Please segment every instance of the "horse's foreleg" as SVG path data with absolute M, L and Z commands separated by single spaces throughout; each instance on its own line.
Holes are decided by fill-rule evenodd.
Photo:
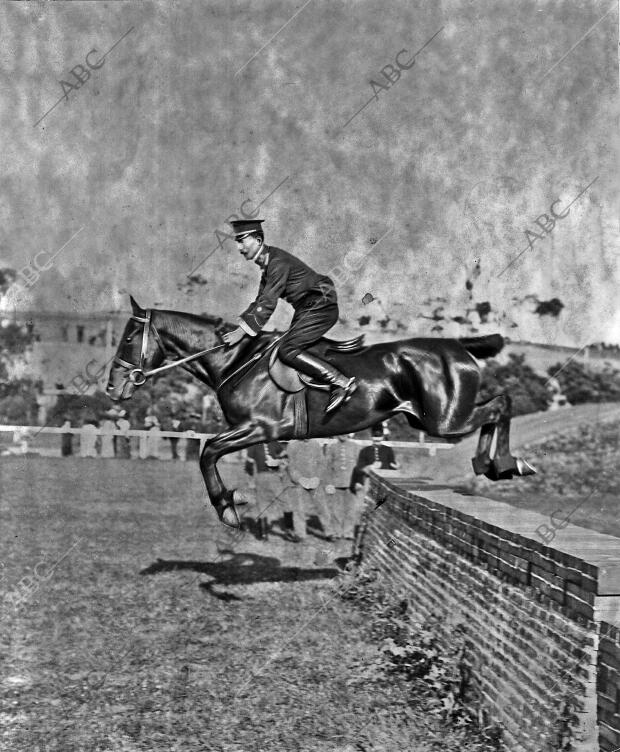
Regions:
M 222 456 L 237 451 L 253 444 L 268 440 L 264 427 L 254 422 L 247 422 L 229 431 L 217 435 L 206 442 L 200 457 L 200 467 L 205 483 L 210 501 L 216 510 L 219 519 L 228 526 L 238 528 L 240 523 L 234 502 L 233 493 L 225 487 L 219 474 L 216 462 Z

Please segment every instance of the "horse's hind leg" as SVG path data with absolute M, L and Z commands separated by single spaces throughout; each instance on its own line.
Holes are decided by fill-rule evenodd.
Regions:
M 521 458 L 511 455 L 509 445 L 512 404 L 511 398 L 506 392 L 475 408 L 468 422 L 470 431 L 481 425 L 481 431 L 476 455 L 471 461 L 476 474 L 483 474 L 491 480 L 509 479 L 516 475 L 523 476 L 534 474 L 535 470 L 529 463 Z M 496 429 L 497 435 L 497 442 L 494 457 L 489 456 L 493 437 Z
M 494 423 L 486 423 L 481 426 L 478 444 L 475 455 L 472 459 L 472 465 L 476 475 L 484 474 L 489 471 L 491 464 L 490 450 L 496 427 Z
M 488 475 L 492 480 L 509 479 L 515 476 L 525 476 L 535 474 L 536 470 L 524 459 L 512 455 L 509 447 L 511 415 L 511 400 L 509 396 L 505 395 L 508 402 L 508 409 L 506 413 L 501 416 L 498 425 L 498 430 L 497 445 L 495 455 L 492 461 L 492 472 Z
M 510 402 L 508 396 L 503 394 L 492 398 L 486 402 L 475 407 L 466 423 L 461 429 L 463 433 L 470 433 L 480 426 L 480 434 L 475 456 L 472 460 L 474 472 L 478 475 L 485 474 L 490 471 L 492 462 L 490 452 L 494 433 L 506 411 L 510 414 Z

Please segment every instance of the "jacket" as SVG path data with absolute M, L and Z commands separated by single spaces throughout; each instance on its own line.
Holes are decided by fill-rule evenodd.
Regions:
M 310 491 L 316 489 L 320 484 L 324 458 L 321 442 L 316 439 L 308 440 L 293 440 L 288 443 L 287 449 L 288 463 L 287 468 L 290 479 L 295 483 Z
M 326 304 L 336 304 L 336 294 L 334 284 L 328 276 L 319 274 L 298 258 L 284 250 L 274 247 L 264 247 L 269 259 L 263 272 L 257 297 L 240 316 L 240 326 L 248 334 L 255 337 L 267 323 L 274 311 L 281 297 L 296 309 L 302 306 L 308 294 L 323 295 Z
M 361 450 L 358 457 L 357 466 L 360 468 L 368 467 L 376 462 L 381 462 L 381 469 L 397 469 L 399 466 L 396 461 L 394 453 L 391 447 L 381 443 L 375 444 L 374 443 Z
M 336 488 L 346 488 L 350 487 L 351 471 L 355 467 L 358 453 L 358 449 L 356 445 L 346 439 L 342 440 L 339 439 L 334 442 L 326 445 L 324 450 L 325 458 L 325 463 L 323 475 L 323 479 L 326 484 L 332 485 Z

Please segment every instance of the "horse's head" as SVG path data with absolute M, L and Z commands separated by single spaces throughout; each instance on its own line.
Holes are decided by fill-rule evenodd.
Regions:
M 114 401 L 131 399 L 136 388 L 144 384 L 146 380 L 146 372 L 156 367 L 163 361 L 165 356 L 158 335 L 151 322 L 151 310 L 142 309 L 130 295 L 132 314 L 125 328 L 112 364 L 106 389 L 108 397 Z

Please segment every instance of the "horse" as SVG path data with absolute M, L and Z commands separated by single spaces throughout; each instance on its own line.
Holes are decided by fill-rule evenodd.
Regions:
M 333 363 L 344 375 L 357 377 L 357 388 L 350 400 L 333 413 L 323 414 L 328 399 L 327 386 L 311 382 L 277 360 L 278 332 L 263 332 L 229 347 L 221 342 L 222 333 L 236 328 L 219 317 L 140 307 L 130 296 L 132 309 L 110 369 L 106 393 L 115 402 L 126 400 L 151 377 L 173 367 L 182 367 L 215 392 L 229 429 L 214 436 L 205 443 L 199 461 L 207 492 L 221 522 L 236 529 L 241 525 L 234 501 L 242 501 L 235 491 L 225 488 L 216 465 L 220 457 L 266 441 L 331 437 L 356 432 L 403 413 L 412 427 L 438 438 L 457 439 L 481 430 L 473 464 L 474 473 L 495 480 L 530 475 L 537 471 L 523 459 L 510 455 L 511 398 L 505 391 L 477 405 L 481 374 L 477 359 L 491 358 L 502 350 L 505 340 L 498 334 L 456 339 L 421 337 L 364 345 L 362 336 L 342 343 L 324 337 L 308 351 Z M 491 455 L 494 435 L 496 447 Z

